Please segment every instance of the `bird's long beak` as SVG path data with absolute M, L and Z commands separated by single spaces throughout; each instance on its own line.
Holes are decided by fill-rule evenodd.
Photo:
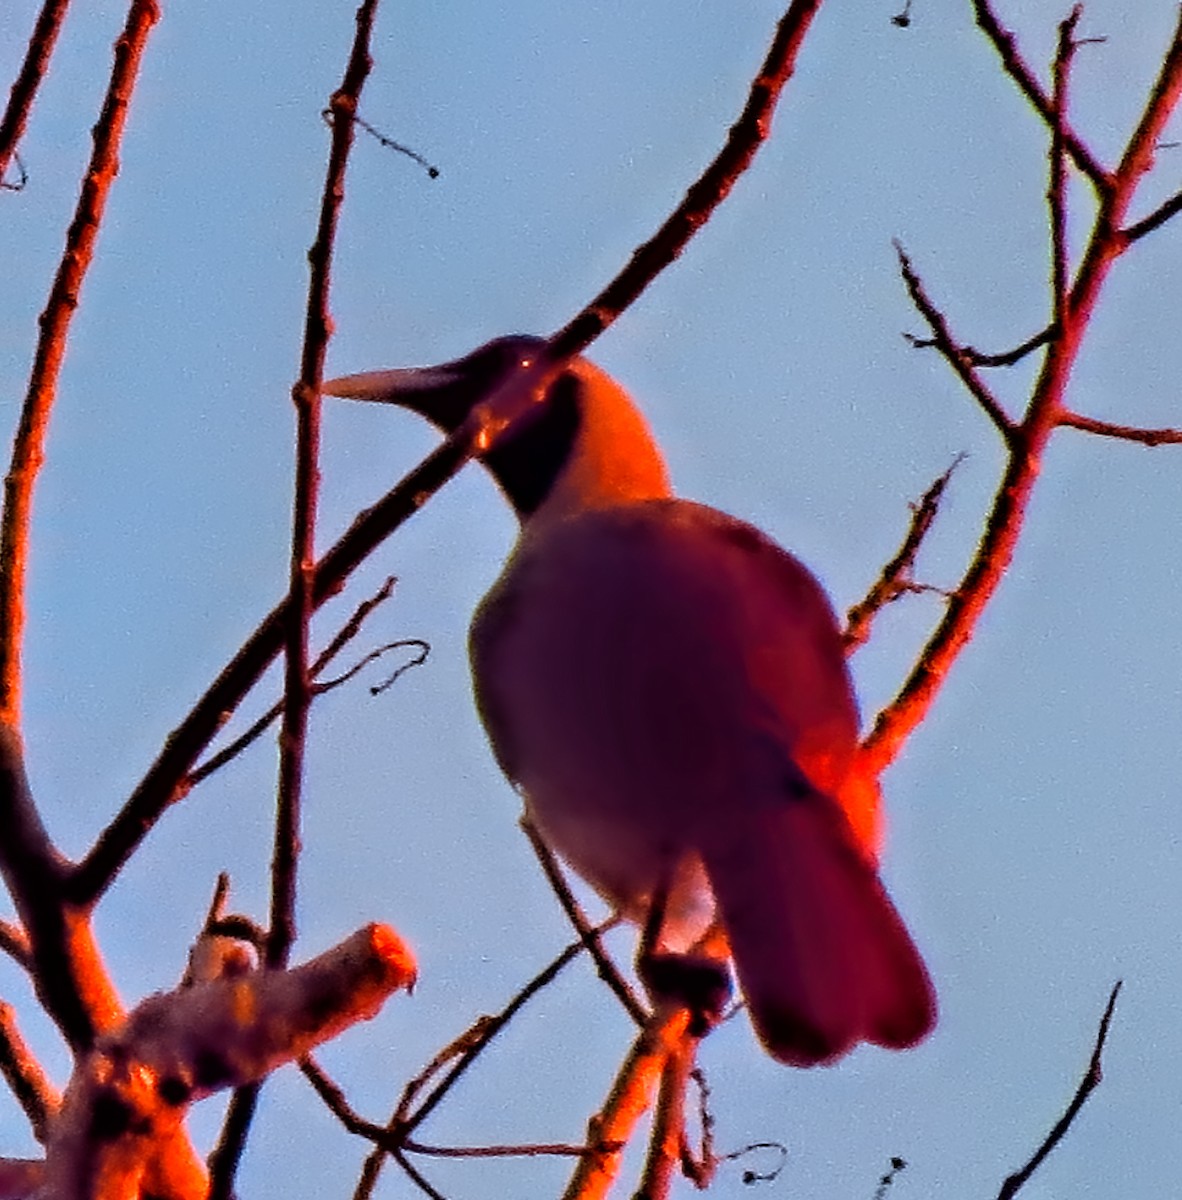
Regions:
M 462 382 L 463 376 L 454 363 L 431 367 L 379 370 L 342 376 L 324 382 L 321 389 L 324 394 L 342 398 L 376 402 L 392 403 L 413 408 L 413 397 L 435 393 Z
M 478 405 L 488 405 L 502 428 L 514 423 L 539 398 L 553 373 L 553 360 L 547 355 L 545 339 L 524 336 L 498 339 L 459 359 L 435 366 L 374 371 L 335 378 L 322 384 L 323 394 L 372 402 L 391 403 L 420 414 L 445 433 L 457 430 Z
M 462 361 L 429 367 L 380 370 L 339 377 L 325 382 L 321 391 L 327 395 L 363 401 L 394 404 L 420 414 L 444 433 L 450 433 L 457 429 L 469 413 L 476 398 L 468 374 Z

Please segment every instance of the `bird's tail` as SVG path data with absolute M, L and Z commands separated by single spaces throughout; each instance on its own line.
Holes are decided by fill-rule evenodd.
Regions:
M 810 1066 L 833 1062 L 863 1040 L 894 1049 L 915 1045 L 931 1030 L 937 1014 L 934 991 L 921 958 L 875 870 L 858 847 L 839 810 L 826 799 L 815 794 L 791 798 L 736 821 L 710 839 L 701 854 L 726 928 L 737 975 L 757 1033 L 769 1053 L 787 1065 Z

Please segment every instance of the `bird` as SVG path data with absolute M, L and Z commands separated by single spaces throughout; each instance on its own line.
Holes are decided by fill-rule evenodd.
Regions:
M 923 960 L 878 874 L 880 792 L 858 764 L 859 714 L 834 608 L 810 570 L 772 539 L 744 520 L 674 494 L 661 450 L 636 404 L 616 380 L 583 356 L 554 360 L 547 338 L 519 335 L 498 338 L 454 361 L 431 367 L 372 371 L 328 381 L 325 394 L 399 405 L 451 435 L 478 409 L 505 427 L 477 442 L 480 457 L 519 519 L 519 534 L 499 577 L 474 611 L 468 642 L 475 700 L 497 762 L 524 799 L 525 814 L 544 842 L 620 914 L 645 928 L 651 982 L 679 975 L 657 967 L 682 964 L 687 998 L 697 987 L 719 1000 L 708 978 L 730 960 L 758 1039 L 774 1060 L 800 1067 L 832 1064 L 862 1042 L 903 1050 L 922 1041 L 936 1021 L 936 995 Z

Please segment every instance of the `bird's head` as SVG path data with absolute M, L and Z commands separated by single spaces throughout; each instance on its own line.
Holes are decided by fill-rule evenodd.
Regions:
M 588 508 L 670 495 L 665 465 L 646 422 L 622 387 L 585 358 L 572 358 L 553 373 L 548 370 L 549 344 L 545 338 L 522 335 L 499 338 L 456 360 L 436 366 L 373 371 L 326 381 L 322 390 L 329 395 L 395 404 L 420 414 L 446 434 L 456 431 L 478 405 L 487 404 L 509 421 L 480 456 L 522 520 L 564 515 Z M 545 396 L 537 403 L 530 400 L 541 382 Z

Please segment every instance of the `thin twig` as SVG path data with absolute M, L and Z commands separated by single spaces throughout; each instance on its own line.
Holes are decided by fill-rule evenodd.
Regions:
M 1052 70 L 1053 85 L 1051 106 L 1052 132 L 1049 159 L 1048 205 L 1050 218 L 1052 273 L 1052 325 L 1058 331 L 1064 327 L 1068 290 L 1067 208 L 1066 189 L 1067 185 L 1065 147 L 1067 123 L 1068 88 L 1071 68 L 1076 46 L 1074 34 L 1082 13 L 1081 5 L 1076 4 L 1069 15 L 1059 26 L 1057 47 Z
M 279 700 L 239 736 L 190 772 L 186 780 L 186 788 L 191 789 L 236 758 L 260 737 L 283 712 L 283 701 Z M 392 576 L 375 595 L 361 602 L 348 622 L 317 657 L 311 668 L 311 674 L 315 680 L 348 642 L 359 633 L 362 623 L 378 604 L 389 597 L 393 580 Z M 411 645 L 419 647 L 422 652 L 401 666 L 393 678 L 426 660 L 427 644 L 420 639 L 401 639 L 366 654 L 360 662 L 338 678 L 313 684 L 313 695 L 318 696 L 344 683 L 367 665 L 391 650 Z
M 899 1156 L 893 1156 L 890 1161 L 889 1170 L 883 1174 L 880 1178 L 874 1194 L 873 1200 L 884 1200 L 894 1184 L 897 1177 L 907 1166 L 907 1162 Z
M 989 0 L 974 0 L 974 8 L 978 24 L 993 44 L 1007 73 L 1013 79 L 1042 120 L 1053 130 L 1055 124 L 1053 104 L 1018 50 L 1014 34 L 1003 26 L 993 11 Z M 1101 198 L 1113 187 L 1110 175 L 1071 128 L 1064 126 L 1063 135 L 1066 149 L 1078 168 L 1089 180 Z
M 331 326 L 328 303 L 333 245 L 344 194 L 345 173 L 353 138 L 352 116 L 372 64 L 369 45 L 377 0 L 362 0 L 355 17 L 355 35 L 341 84 L 330 100 L 332 137 L 315 239 L 308 255 L 310 274 L 299 378 L 291 390 L 297 418 L 297 439 L 288 602 L 284 618 L 285 678 L 271 880 L 270 920 L 263 961 L 272 969 L 286 966 L 296 934 L 295 916 L 305 749 L 313 686 L 309 669 L 309 624 L 315 608 L 315 533 L 319 487 L 319 450 L 323 367 Z M 211 1169 L 210 1200 L 227 1200 L 257 1102 L 257 1084 L 235 1094 Z
M 637 1025 L 643 1027 L 649 1019 L 648 1012 L 605 951 L 598 930 L 590 923 L 574 896 L 553 853 L 531 821 L 524 816 L 520 822 L 542 869 L 564 912 L 590 954 L 600 977 L 616 995 L 625 1010 Z
M 405 1144 L 406 1151 L 433 1157 L 458 1158 L 553 1157 L 582 1157 L 589 1153 L 588 1147 L 566 1143 L 511 1144 L 479 1146 L 438 1146 L 421 1143 L 408 1139 Z
M 1074 1095 L 1064 1112 L 1027 1163 L 1005 1180 L 998 1194 L 998 1200 L 1010 1200 L 1020 1190 L 1067 1133 L 1089 1097 L 1102 1080 L 1102 1057 L 1117 999 L 1123 983 L 1118 980 L 1112 989 L 1100 1022 L 1092 1054 L 1087 1068 Z
M 436 1057 L 434 1070 L 422 1072 L 405 1087 L 395 1115 L 397 1121 L 409 1133 L 421 1125 L 463 1074 L 491 1042 L 515 1017 L 525 1004 L 555 979 L 559 973 L 585 949 L 585 944 L 578 942 L 568 946 L 540 972 L 524 985 L 498 1013 L 483 1017 L 452 1045 L 458 1047 L 458 1059 L 442 1080 L 411 1110 L 418 1093 L 450 1057 L 441 1061 Z M 599 928 L 600 933 L 617 922 L 613 919 Z
M 60 1108 L 61 1096 L 23 1039 L 17 1026 L 15 1011 L 9 1003 L 0 1002 L 0 1071 L 28 1119 L 35 1139 L 44 1145 L 48 1140 L 50 1122 Z
M 4 503 L 0 535 L 0 722 L 19 727 L 21 702 L 21 662 L 25 616 L 24 605 L 33 496 L 37 477 L 45 456 L 45 441 L 72 318 L 77 310 L 80 290 L 92 258 L 111 185 L 118 171 L 118 150 L 148 35 L 159 16 L 157 0 L 133 0 L 124 29 L 115 45 L 114 64 L 102 109 L 93 131 L 93 147 L 64 249 L 45 308 L 39 319 L 40 330 L 4 488 Z
M 387 1145 L 393 1140 L 403 1140 L 429 1116 L 459 1079 L 502 1029 L 506 1027 L 529 1000 L 556 978 L 560 971 L 586 948 L 580 941 L 570 945 L 521 989 L 498 1014 L 481 1017 L 466 1031 L 435 1055 L 427 1066 L 408 1082 L 390 1119 L 383 1128 Z M 367 1158 L 354 1196 L 368 1196 L 379 1175 L 387 1152 L 380 1144 Z M 455 1063 L 445 1076 L 415 1108 L 415 1102 L 424 1088 L 448 1063 Z M 401 1163 L 398 1154 L 390 1150 L 395 1159 Z
M 312 684 L 309 662 L 309 624 L 314 611 L 315 533 L 319 488 L 319 457 L 323 368 L 330 333 L 329 296 L 331 266 L 336 229 L 343 200 L 347 164 L 354 137 L 353 116 L 372 63 L 369 46 L 377 0 L 363 0 L 356 13 L 356 32 L 343 79 L 330 101 L 332 138 L 316 236 L 308 255 L 310 275 L 299 379 L 291 391 L 297 417 L 297 436 L 288 611 L 286 615 L 284 708 L 279 743 L 279 774 L 273 861 L 270 927 L 265 959 L 269 967 L 285 967 L 295 935 L 295 904 L 304 760 Z
M 965 346 L 962 351 L 967 360 L 974 366 L 990 368 L 1013 366 L 1033 352 L 1048 343 L 1055 335 L 1057 327 L 1053 324 L 1041 330 L 1010 350 L 997 353 L 984 352 L 970 346 Z M 913 345 L 935 345 L 911 339 Z
M 0 121 L 0 180 L 5 180 L 11 161 L 18 161 L 16 151 L 23 136 L 37 91 L 45 76 L 70 0 L 45 0 L 33 29 L 24 61 L 10 91 L 9 102 Z
M 961 381 L 1007 442 L 1013 438 L 1014 424 L 978 373 L 969 357 L 953 337 L 946 317 L 930 298 L 909 257 L 899 242 L 895 241 L 894 245 L 899 262 L 901 273 L 913 303 L 927 321 L 933 335 L 931 341 L 912 344 L 933 345 L 950 365 Z
M 441 171 L 420 154 L 411 148 L 387 136 L 361 117 L 354 114 L 352 120 L 360 128 L 376 140 L 384 147 L 408 157 L 424 168 L 430 178 L 434 179 L 439 177 Z M 331 109 L 325 109 L 321 116 L 328 122 L 333 116 Z
M 713 1133 L 715 1121 L 709 1107 L 710 1091 L 704 1071 L 698 1066 L 694 1066 L 689 1077 L 696 1087 L 698 1095 L 697 1112 L 699 1131 L 699 1146 L 696 1152 L 690 1144 L 688 1130 L 683 1131 L 681 1151 L 682 1172 L 699 1191 L 708 1189 L 713 1181 L 720 1159 L 715 1150 Z
M 81 902 L 92 902 L 100 897 L 165 810 L 187 793 L 187 771 L 282 648 L 287 604 L 285 599 L 270 611 L 166 741 L 154 763 L 112 821 L 105 828 L 69 880 L 71 896 Z M 466 422 L 371 507 L 363 511 L 316 565 L 313 600 L 318 607 L 337 592 L 345 579 L 379 544 L 426 503 L 470 458 L 483 427 Z
M 1143 428 L 1116 424 L 1081 415 L 1069 410 L 1064 410 L 1059 417 L 1060 425 L 1096 435 L 1137 442 L 1149 447 L 1167 444 L 1182 444 L 1182 429 L 1172 428 Z
M 1182 190 L 1173 196 L 1145 217 L 1125 227 L 1123 234 L 1126 241 L 1130 243 L 1137 241 L 1159 228 L 1182 211 Z
M 946 471 L 934 480 L 918 502 L 911 505 L 912 515 L 907 532 L 897 552 L 884 566 L 880 575 L 863 599 L 849 609 L 842 643 L 848 656 L 867 641 L 874 616 L 884 607 L 902 595 L 917 590 L 912 574 L 916 556 L 937 514 L 940 502 L 951 476 L 965 458 L 963 453 L 957 455 Z

